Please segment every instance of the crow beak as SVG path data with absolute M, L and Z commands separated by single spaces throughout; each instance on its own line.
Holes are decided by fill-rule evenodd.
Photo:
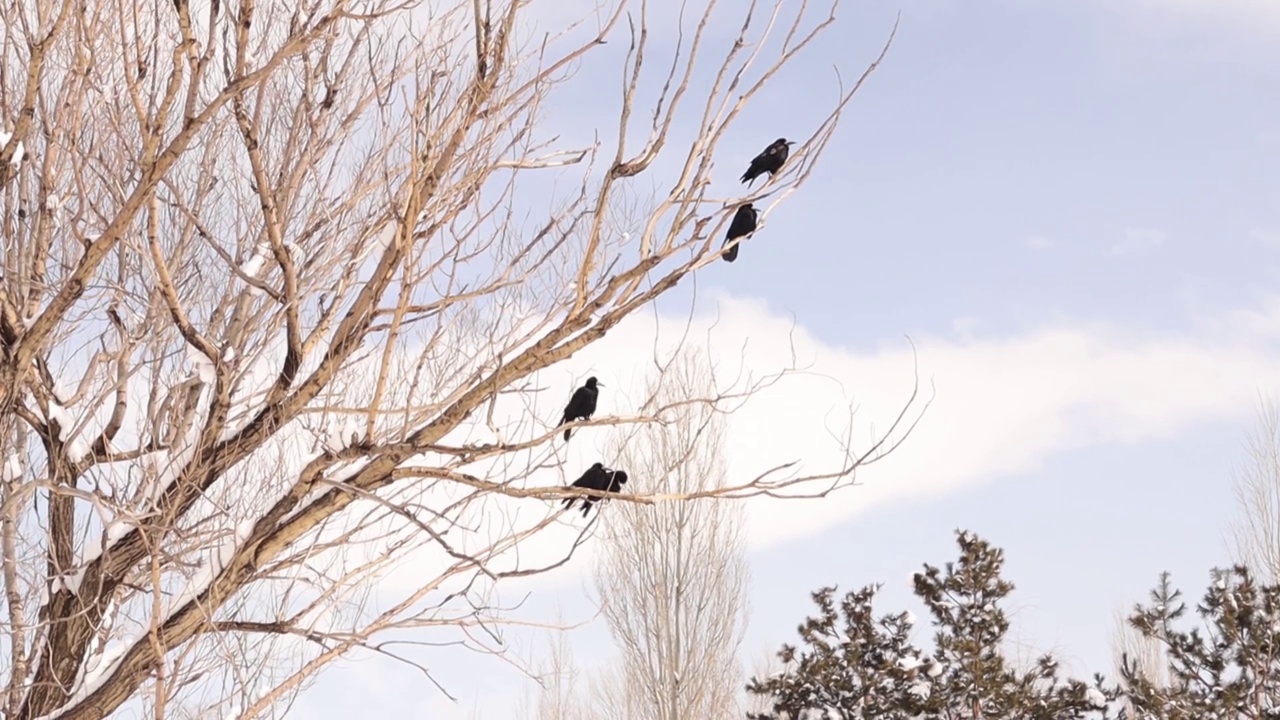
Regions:
M 605 386 L 605 384 L 601 382 L 597 381 L 596 385 L 601 387 Z
M 797 143 L 797 141 L 789 141 L 785 144 L 790 145 L 798 144 Z

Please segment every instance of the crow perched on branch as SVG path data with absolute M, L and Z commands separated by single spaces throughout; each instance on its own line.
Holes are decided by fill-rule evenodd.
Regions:
M 739 243 L 722 251 L 722 256 L 726 262 L 732 262 L 736 260 L 741 243 L 757 229 L 758 211 L 750 202 L 739 207 L 730 223 L 723 247 L 738 238 L 742 238 Z
M 779 137 L 751 161 L 747 170 L 741 178 L 741 182 L 750 184 L 763 173 L 767 173 L 771 177 L 782 167 L 789 155 L 789 146 L 796 143 Z
M 584 386 L 576 389 L 565 409 L 560 426 L 575 420 L 589 420 L 596 410 L 598 395 L 598 387 L 603 387 L 603 384 L 598 382 L 596 377 L 592 376 L 588 378 Z M 565 442 L 569 440 L 571 431 L 567 428 L 564 433 Z
M 628 474 L 623 471 L 606 468 L 600 462 L 596 462 L 577 480 L 570 487 L 616 493 L 621 491 L 621 486 L 628 481 Z M 585 518 L 593 504 L 605 498 L 583 497 L 582 513 Z M 564 500 L 563 507 L 568 510 L 579 497 L 571 497 Z

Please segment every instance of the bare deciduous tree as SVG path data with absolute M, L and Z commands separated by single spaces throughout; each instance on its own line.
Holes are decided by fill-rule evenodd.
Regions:
M 1121 677 L 1126 660 L 1138 675 L 1148 680 L 1156 687 L 1167 687 L 1171 680 L 1164 647 L 1159 640 L 1145 636 L 1129 622 L 1130 612 L 1117 612 L 1114 617 L 1114 623 L 1111 640 L 1112 668 L 1115 677 Z M 1122 697 L 1118 700 L 1120 708 L 1126 712 L 1128 717 L 1139 717 L 1138 709 L 1128 698 Z
M 762 89 L 835 20 L 800 3 L 737 6 L 737 40 L 716 60 L 702 40 L 715 0 L 685 13 L 695 31 L 680 38 L 672 61 L 652 64 L 651 4 L 625 2 L 555 37 L 530 37 L 527 0 L 331 0 L 132 3 L 119 0 L 24 0 L 7 9 L 0 24 L 0 220 L 5 252 L 0 292 L 0 540 L 4 594 L 2 709 L 10 720 L 103 718 L 127 707 L 142 717 L 279 713 L 324 665 L 357 648 L 416 664 L 411 653 L 372 641 L 391 632 L 444 634 L 481 648 L 505 611 L 486 602 L 493 582 L 554 568 L 575 545 L 557 546 L 559 560 L 529 561 L 528 543 L 555 527 L 565 474 L 552 428 L 562 393 L 540 393 L 537 373 L 574 355 L 703 266 L 717 261 L 716 245 L 735 204 L 706 194 L 717 145 Z M 557 148 L 542 109 L 574 82 L 572 70 L 602 47 L 626 48 L 616 128 L 590 148 Z M 851 483 L 855 470 L 895 448 L 914 423 L 914 394 L 890 428 L 868 447 L 845 446 L 844 462 L 800 478 L 768 469 L 703 494 L 822 493 Z M 782 198 L 804 184 L 871 66 L 814 126 L 781 173 L 744 199 Z M 614 197 L 662 155 L 676 167 L 634 238 L 612 232 Z M 579 425 L 642 423 L 648 418 L 616 412 Z M 710 87 L 692 90 L 694 62 L 714 68 Z M 672 140 L 676 125 L 697 130 L 686 143 Z M 613 502 L 653 503 L 644 494 Z M 387 578 L 412 557 L 412 571 Z
M 765 678 L 779 674 L 785 671 L 786 667 L 775 651 L 767 649 L 759 652 L 752 661 L 749 672 L 749 678 Z M 761 714 L 770 712 L 772 708 L 771 698 L 765 695 L 754 694 L 745 692 L 746 684 L 745 682 L 740 689 L 743 697 L 743 715 L 754 713 Z
M 529 720 L 587 720 L 592 717 L 580 684 L 580 670 L 575 662 L 567 634 L 564 629 L 554 631 L 548 651 L 541 662 L 530 663 L 538 668 L 534 675 L 538 685 L 531 702 L 526 696 L 520 716 Z
M 1256 425 L 1246 439 L 1245 446 L 1246 456 L 1234 472 L 1233 486 L 1237 499 L 1237 511 L 1232 523 L 1233 548 L 1237 561 L 1247 565 L 1268 582 L 1280 581 L 1280 405 L 1272 398 L 1265 398 L 1260 402 Z
M 743 540 L 741 508 L 729 501 L 707 498 L 691 502 L 666 502 L 649 508 L 633 504 L 605 509 L 604 522 L 607 532 L 596 573 L 596 586 L 618 655 L 617 664 L 602 676 L 601 717 L 643 720 L 720 719 L 740 716 L 736 703 L 743 680 L 737 653 L 744 628 L 748 579 Z M 649 490 L 667 495 L 711 492 L 727 484 L 724 416 L 710 403 L 681 403 L 683 398 L 716 396 L 707 356 L 687 348 L 653 378 L 645 407 L 659 422 L 632 427 L 616 436 L 609 456 L 612 466 L 626 470 Z

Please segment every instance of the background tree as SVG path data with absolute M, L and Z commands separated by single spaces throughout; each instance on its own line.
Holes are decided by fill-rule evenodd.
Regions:
M 1233 548 L 1237 561 L 1249 566 L 1255 574 L 1269 582 L 1280 581 L 1280 406 L 1273 397 L 1260 400 L 1256 424 L 1245 440 L 1245 456 L 1233 474 L 1233 487 L 1237 500 L 1237 510 L 1232 522 Z
M 926 652 L 909 642 L 915 619 L 909 611 L 875 618 L 872 604 L 878 585 L 847 593 L 837 606 L 834 587 L 824 588 L 813 595 L 820 612 L 799 627 L 802 647 L 784 645 L 779 656 L 787 668 L 780 674 L 751 680 L 748 691 L 773 699 L 772 712 L 750 714 L 752 720 L 796 720 L 807 717 L 877 720 L 1015 718 L 1105 718 L 1111 692 L 1097 676 L 1092 684 L 1058 676 L 1058 662 L 1046 653 L 1027 671 L 1014 670 L 1006 659 L 1002 642 L 1010 626 L 1001 605 L 1014 586 L 1001 577 L 1004 552 L 964 530 L 956 533 L 961 557 L 942 568 L 927 565 L 913 576 L 913 591 L 927 606 L 935 629 L 932 652 Z
M 1148 687 L 1166 687 L 1170 681 L 1164 646 L 1157 640 L 1145 635 L 1130 623 L 1131 611 L 1116 613 L 1111 639 L 1112 665 L 1112 677 L 1123 677 L 1126 668 L 1135 677 L 1140 677 Z M 1116 699 L 1121 717 L 1130 718 L 1137 717 L 1138 707 L 1122 695 Z
M 737 654 L 745 626 L 748 577 L 743 540 L 741 509 L 730 501 L 704 498 L 690 502 L 661 502 L 653 506 L 627 505 L 605 506 L 600 519 L 605 529 L 594 581 L 618 658 L 598 676 L 601 692 L 594 717 L 634 720 L 722 719 L 742 716 L 736 705 L 741 673 Z M 650 377 L 643 414 L 655 416 L 656 422 L 631 427 L 616 436 L 608 453 L 613 467 L 625 468 L 649 492 L 662 495 L 712 494 L 729 483 L 725 460 L 725 419 L 722 412 L 708 403 L 682 403 L 682 398 L 716 396 L 709 358 L 688 348 Z
M 755 655 L 750 664 L 747 676 L 751 678 L 768 678 L 783 674 L 785 667 L 777 653 L 770 648 L 765 647 Z M 773 707 L 773 698 L 768 695 L 749 692 L 744 684 L 740 689 L 744 710 L 744 715 L 749 718 L 769 714 Z
M 30 0 L 7 9 L 0 35 L 0 221 L 5 260 L 0 288 L 0 580 L 4 585 L 1 704 L 9 720 L 83 720 L 128 711 L 144 716 L 269 716 L 334 659 L 359 648 L 419 665 L 412 652 L 371 640 L 397 630 L 475 647 L 486 634 L 466 630 L 503 620 L 490 598 L 494 582 L 555 567 L 573 545 L 541 558 L 528 544 L 556 524 L 557 512 L 513 512 L 560 496 L 566 470 L 551 438 L 561 393 L 540 405 L 538 372 L 566 360 L 718 256 L 715 251 L 736 199 L 722 207 L 707 196 L 718 145 L 763 87 L 834 21 L 802 4 L 734 6 L 736 36 L 720 55 L 701 41 L 715 2 L 685 9 L 684 42 L 651 73 L 650 4 L 621 2 L 590 23 L 538 38 L 525 0 L 156 3 L 146 8 L 120 0 Z M 621 48 L 624 76 L 615 128 L 589 147 L 558 147 L 545 113 L 584 58 Z M 802 187 L 862 79 L 842 90 L 829 115 L 815 120 L 779 176 L 750 192 L 752 200 Z M 619 190 L 653 169 L 662 155 L 674 169 L 634 237 L 612 233 L 609 213 Z M 785 494 L 814 476 L 778 481 L 765 470 L 717 492 Z M 847 449 L 846 460 L 819 473 L 832 485 L 847 485 L 855 469 L 893 446 Z M 692 84 L 694 64 L 714 68 L 707 88 Z M 413 573 L 387 574 L 411 559 Z M 591 423 L 621 422 L 616 411 Z
M 1136 606 L 1130 618 L 1131 625 L 1144 637 L 1160 644 L 1168 677 L 1161 682 L 1153 682 L 1138 663 L 1126 657 L 1121 668 L 1121 688 L 1130 711 L 1126 717 L 1175 720 L 1245 718 L 1263 720 L 1280 716 L 1280 592 L 1280 584 L 1258 584 L 1247 566 L 1238 565 L 1226 570 L 1215 570 L 1210 585 L 1196 609 L 1201 627 L 1186 627 L 1187 608 L 1180 591 L 1172 586 L 1168 573 L 1163 573 L 1146 606 Z
M 531 720 L 591 720 L 591 711 L 585 700 L 586 695 L 580 683 L 584 675 L 574 659 L 572 649 L 565 630 L 557 628 L 548 642 L 547 652 L 531 664 L 537 669 L 533 673 L 537 689 L 524 699 L 519 716 Z

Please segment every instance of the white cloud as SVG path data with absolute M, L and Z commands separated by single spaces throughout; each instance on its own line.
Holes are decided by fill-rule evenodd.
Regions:
M 760 547 L 815 534 L 882 503 L 925 496 L 935 498 L 1039 466 L 1056 453 L 1086 446 L 1172 437 L 1202 422 L 1249 415 L 1259 387 L 1280 382 L 1280 353 L 1267 345 L 1280 325 L 1280 300 L 1273 299 L 1253 310 L 1235 312 L 1186 336 L 1142 337 L 1118 327 L 1051 325 L 1024 334 L 981 340 L 915 334 L 923 394 L 928 395 L 930 379 L 936 384 L 937 397 L 913 435 L 898 452 L 858 474 L 862 487 L 841 491 L 839 499 L 810 501 L 749 500 L 751 545 Z M 855 352 L 825 343 L 760 302 L 720 296 L 713 312 L 688 318 L 634 318 L 568 362 L 543 374 L 536 384 L 569 389 L 573 381 L 594 373 L 613 388 L 601 396 L 600 414 L 630 412 L 626 388 L 635 387 L 651 364 L 655 336 L 665 345 L 682 336 L 709 345 L 722 385 L 747 374 L 758 378 L 796 365 L 806 372 L 787 376 L 751 398 L 731 418 L 727 452 L 732 482 L 742 482 L 775 465 L 799 460 L 801 471 L 818 472 L 838 466 L 843 456 L 831 433 L 842 434 L 849 425 L 849 405 L 857 402 L 852 438 L 864 448 L 873 428 L 884 429 L 913 389 L 913 357 L 906 340 L 887 342 L 873 352 Z M 589 462 L 611 429 L 581 429 L 570 445 L 570 470 Z M 633 491 L 643 491 L 644 478 L 635 478 Z
M 1125 228 L 1124 233 L 1124 239 L 1112 246 L 1108 252 L 1112 256 L 1141 254 L 1160 247 L 1165 243 L 1167 236 L 1165 232 L 1157 229 L 1145 228 Z
M 1046 250 L 1056 245 L 1054 240 L 1044 236 L 1036 235 L 1029 237 L 1026 241 L 1026 245 L 1033 250 Z

